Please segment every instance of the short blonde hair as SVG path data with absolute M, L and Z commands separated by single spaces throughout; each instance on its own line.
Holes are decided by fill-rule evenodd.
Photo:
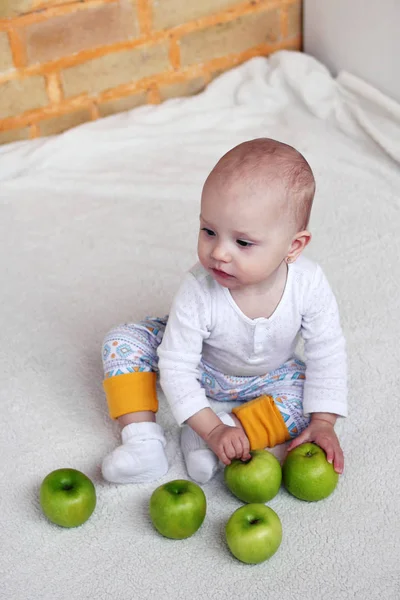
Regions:
M 217 176 L 234 180 L 244 178 L 257 184 L 282 186 L 284 193 L 284 201 L 288 216 L 293 219 L 298 231 L 302 231 L 307 228 L 309 221 L 316 187 L 313 173 L 310 166 L 302 154 L 290 145 L 268 138 L 258 138 L 240 144 L 229 151 L 222 157 L 211 172 L 209 177 Z

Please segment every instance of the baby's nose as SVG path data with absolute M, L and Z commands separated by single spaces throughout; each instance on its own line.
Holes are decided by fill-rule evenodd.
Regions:
M 212 254 L 212 258 L 215 260 L 221 260 L 225 261 L 229 260 L 229 256 L 228 252 L 226 248 L 223 244 L 217 244 L 213 249 Z

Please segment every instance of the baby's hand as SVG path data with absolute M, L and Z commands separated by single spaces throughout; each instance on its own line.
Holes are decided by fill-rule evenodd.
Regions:
M 246 435 L 240 428 L 228 426 L 222 423 L 212 430 L 205 441 L 210 448 L 225 465 L 229 465 L 232 459 L 250 460 L 251 456 L 249 453 L 250 449 L 249 441 Z
M 290 443 L 287 449 L 289 451 L 306 442 L 313 442 L 322 448 L 325 452 L 329 463 L 333 463 L 335 471 L 340 474 L 343 473 L 344 465 L 344 456 L 338 439 L 334 430 L 334 425 L 327 421 L 317 418 L 312 420 L 309 426 L 295 439 Z

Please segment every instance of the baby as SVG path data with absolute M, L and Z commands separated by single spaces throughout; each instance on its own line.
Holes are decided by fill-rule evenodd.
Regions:
M 158 405 L 156 390 L 157 373 L 174 417 L 182 427 L 181 447 L 189 477 L 200 483 L 210 480 L 221 462 L 227 466 L 234 458 L 248 460 L 250 450 L 269 447 L 291 440 L 288 450 L 310 440 L 322 447 L 337 472 L 343 473 L 344 458 L 334 427 L 337 417 L 347 415 L 346 353 L 335 297 L 319 265 L 301 255 L 312 237 L 307 228 L 315 191 L 315 181 L 310 166 L 301 154 L 290 146 L 271 139 L 263 138 L 242 143 L 223 156 L 208 176 L 202 191 L 198 252 L 199 262 L 186 275 L 175 297 L 168 318 L 148 318 L 137 324 L 126 324 L 114 329 L 106 336 L 103 349 L 104 385 L 111 417 L 119 420 L 123 443 L 103 460 L 102 476 L 112 483 L 148 482 L 163 476 L 168 470 L 163 430 L 156 420 Z M 233 401 L 235 406 L 230 413 L 212 411 L 208 398 L 217 401 Z M 294 354 L 300 334 L 304 340 L 305 364 Z

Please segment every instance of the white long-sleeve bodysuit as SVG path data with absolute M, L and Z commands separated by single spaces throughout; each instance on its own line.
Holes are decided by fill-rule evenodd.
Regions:
M 315 412 L 325 412 L 347 417 L 347 382 L 345 340 L 341 329 L 336 299 L 320 266 L 302 255 L 293 263 L 288 265 L 288 274 L 285 289 L 279 305 L 270 317 L 251 319 L 244 315 L 233 299 L 228 289 L 220 286 L 200 264 L 196 264 L 186 275 L 174 299 L 162 342 L 158 349 L 160 382 L 177 422 L 181 424 L 196 413 L 210 405 L 198 379 L 200 359 L 225 375 L 248 376 L 264 375 L 274 370 L 294 356 L 299 334 L 303 337 L 306 363 L 306 379 L 304 385 L 303 410 L 306 415 Z

